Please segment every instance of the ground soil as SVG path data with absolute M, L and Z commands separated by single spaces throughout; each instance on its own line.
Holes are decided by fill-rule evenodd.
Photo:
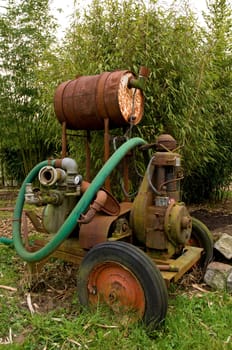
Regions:
M 198 206 L 191 206 L 189 209 L 192 216 L 202 221 L 209 229 L 213 234 L 215 238 L 222 233 L 226 233 L 232 235 L 232 198 L 220 203 L 208 205 L 210 204 Z

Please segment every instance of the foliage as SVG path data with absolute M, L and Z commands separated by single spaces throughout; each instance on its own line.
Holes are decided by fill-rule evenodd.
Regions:
M 144 118 L 140 126 L 133 130 L 133 136 L 139 135 L 149 142 L 153 142 L 157 135 L 163 132 L 172 134 L 177 140 L 181 151 L 186 178 L 184 185 L 184 200 L 189 202 L 193 201 L 198 202 L 210 198 L 213 190 L 219 188 L 228 181 L 231 174 L 231 154 L 228 142 L 231 138 L 224 133 L 230 133 L 231 127 L 231 118 L 228 107 L 231 96 L 231 83 L 226 85 L 231 79 L 230 63 L 231 59 L 226 48 L 231 41 L 229 35 L 224 39 L 225 29 L 229 34 L 230 8 L 226 2 L 227 10 L 224 14 L 224 19 L 227 23 L 227 30 L 218 14 L 220 2 L 211 1 L 216 11 L 211 15 L 221 34 L 219 48 L 224 51 L 224 61 L 220 61 L 221 55 L 215 45 L 217 35 L 215 31 L 211 32 L 203 30 L 196 25 L 196 19 L 186 3 L 181 12 L 177 11 L 175 6 L 166 11 L 158 7 L 156 1 L 144 2 L 139 0 L 111 1 L 102 1 L 94 0 L 84 12 L 77 11 L 66 37 L 64 54 L 62 58 L 63 72 L 64 77 L 78 75 L 92 75 L 117 69 L 129 69 L 137 73 L 140 65 L 144 65 L 150 68 L 150 76 L 146 86 L 145 97 L 146 101 Z M 96 171 L 101 149 L 98 135 L 93 134 L 93 163 Z M 215 74 L 224 86 L 223 91 L 219 86 L 215 89 Z M 221 110 L 216 110 L 218 103 L 220 99 Z M 219 68 L 218 62 L 224 67 Z
M 44 82 L 38 79 L 39 72 L 49 65 L 48 56 L 49 51 L 54 39 L 51 32 L 55 29 L 52 17 L 49 13 L 48 0 L 26 1 L 21 1 L 9 0 L 5 12 L 1 13 L 0 22 L 1 33 L 0 36 L 0 49 L 1 55 L 0 68 L 1 74 L 0 78 L 1 92 L 1 98 L 0 102 L 2 115 L 0 120 L 1 140 L 0 148 L 1 150 L 1 158 L 10 175 L 14 175 L 19 180 L 25 177 L 29 170 L 39 161 L 50 155 L 54 151 L 55 147 L 54 141 L 51 137 L 52 133 L 47 106 L 41 98 L 41 92 Z
M 83 11 L 76 0 L 76 10 L 65 37 L 59 46 L 55 45 L 52 35 L 54 23 L 48 12 L 48 1 L 42 0 L 35 2 L 38 10 L 34 11 L 34 0 L 20 3 L 10 0 L 7 13 L 1 16 L 1 38 L 0 47 L 2 54 L 0 83 L 1 87 L 1 108 L 3 112 L 1 120 L 1 142 L 2 158 L 9 159 L 8 166 L 10 172 L 19 178 L 18 164 L 24 164 L 23 176 L 39 160 L 51 155 L 55 156 L 61 148 L 61 129 L 54 117 L 52 100 L 56 86 L 60 83 L 74 78 L 79 75 L 93 75 L 117 69 L 128 69 L 137 74 L 140 64 L 149 67 L 150 74 L 145 91 L 145 110 L 144 117 L 140 125 L 132 130 L 131 136 L 139 136 L 152 143 L 160 133 L 169 133 L 177 139 L 182 157 L 185 175 L 183 199 L 187 202 L 198 202 L 216 197 L 223 186 L 227 186 L 231 179 L 232 160 L 231 153 L 231 115 L 230 111 L 231 95 L 231 6 L 228 0 L 209 0 L 209 11 L 205 16 L 207 27 L 199 27 L 187 0 L 182 2 L 182 6 L 175 0 L 168 10 L 161 9 L 156 0 L 145 1 L 141 0 L 93 0 Z M 91 168 L 92 176 L 98 171 L 103 162 L 102 140 L 104 132 L 91 132 L 92 163 Z M 82 172 L 85 166 L 84 146 L 85 142 L 85 133 L 80 132 L 78 140 L 74 135 L 74 131 L 69 139 L 69 155 L 77 159 Z M 122 131 L 112 130 L 111 137 L 118 135 Z M 9 158 L 9 148 L 13 152 Z M 140 160 L 137 167 L 142 168 Z M 120 182 L 116 174 L 116 183 Z
M 195 200 L 212 199 L 221 200 L 222 188 L 230 185 L 232 178 L 232 117 L 231 113 L 232 83 L 232 9 L 226 0 L 217 0 L 209 2 L 209 12 L 205 17 L 207 25 L 204 35 L 206 41 L 204 48 L 206 60 L 205 78 L 206 84 L 204 93 L 206 98 L 204 118 L 205 117 L 207 123 L 213 123 L 213 131 L 215 148 L 212 161 L 204 163 L 202 167 L 196 170 L 194 175 L 186 179 L 186 185 L 193 184 L 193 190 L 191 198 Z M 207 147 L 211 146 L 207 143 Z

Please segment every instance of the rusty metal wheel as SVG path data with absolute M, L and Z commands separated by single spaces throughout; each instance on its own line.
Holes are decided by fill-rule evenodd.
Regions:
M 192 230 L 189 242 L 188 242 L 191 246 L 195 246 L 200 247 L 204 249 L 200 263 L 203 268 L 205 269 L 210 262 L 212 261 L 213 257 L 213 248 L 214 246 L 213 237 L 206 225 L 199 220 L 193 217 L 192 218 Z
M 148 327 L 154 328 L 165 319 L 167 308 L 167 289 L 163 278 L 159 270 L 147 255 L 138 248 L 128 243 L 116 241 L 118 242 L 107 242 L 99 244 L 90 250 L 84 258 L 80 266 L 78 276 L 78 296 L 81 304 L 84 306 L 98 305 L 100 303 L 105 303 L 115 312 L 121 312 L 133 314 L 133 320 L 143 320 Z

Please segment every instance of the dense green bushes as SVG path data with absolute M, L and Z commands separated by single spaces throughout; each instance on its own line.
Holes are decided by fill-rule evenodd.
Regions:
M 189 202 L 197 202 L 217 197 L 218 191 L 231 180 L 232 164 L 231 147 L 232 119 L 230 110 L 232 85 L 231 66 L 231 6 L 227 0 L 211 0 L 205 28 L 198 27 L 196 18 L 186 2 L 180 11 L 174 6 L 165 11 L 159 8 L 156 1 L 128 0 L 121 1 L 105 0 L 94 0 L 84 11 L 76 10 L 64 41 L 52 53 L 45 49 L 42 63 L 44 68 L 36 71 L 36 78 L 40 86 L 40 96 L 36 100 L 46 108 L 46 117 L 42 114 L 37 126 L 46 132 L 41 138 L 53 143 L 59 153 L 59 127 L 53 115 L 52 102 L 55 86 L 61 82 L 73 78 L 77 75 L 91 75 L 115 69 L 130 69 L 137 73 L 140 65 L 144 65 L 150 68 L 150 76 L 146 86 L 145 96 L 146 98 L 145 115 L 139 127 L 133 130 L 133 135 L 138 134 L 151 143 L 157 135 L 163 132 L 171 134 L 177 139 L 183 159 L 183 163 L 186 176 L 184 183 L 184 199 Z M 99 167 L 99 156 L 102 152 L 97 142 L 92 142 L 94 164 Z M 84 156 L 80 155 L 76 141 L 70 144 L 73 155 L 77 150 L 80 163 L 84 162 Z M 93 134 L 93 140 L 97 139 L 98 135 Z
M 18 181 L 22 180 L 32 167 L 40 160 L 51 155 L 54 151 L 56 147 L 55 138 L 52 132 L 52 127 L 51 117 L 49 114 L 49 105 L 45 103 L 43 95 L 46 94 L 46 81 L 43 79 L 42 72 L 49 64 L 50 47 L 55 39 L 53 33 L 55 28 L 53 19 L 48 14 L 49 8 L 49 4 L 48 0 L 44 0 L 34 1 L 30 0 L 18 2 L 19 1 L 9 0 L 5 11 L 1 12 L 0 17 L 0 95 L 0 106 L 1 110 L 0 127 L 0 144 L 1 162 L 3 162 L 3 169 L 7 172 L 7 176 L 15 176 Z
M 137 132 L 148 141 L 152 141 L 160 132 L 168 132 L 174 136 L 181 147 L 186 177 L 184 183 L 184 200 L 197 202 L 210 199 L 216 195 L 221 187 L 230 181 L 232 169 L 231 154 L 231 132 L 232 128 L 230 106 L 232 86 L 231 67 L 231 9 L 227 1 L 212 1 L 206 19 L 207 28 L 203 29 L 197 26 L 197 21 L 187 5 L 182 13 L 175 11 L 175 6 L 167 11 L 162 11 L 153 0 L 147 6 L 141 1 L 99 1 L 95 0 L 82 16 L 78 11 L 67 35 L 64 60 L 67 64 L 63 71 L 64 79 L 69 73 L 71 77 L 77 74 L 95 74 L 108 70 L 128 68 L 137 72 L 139 65 L 147 65 L 151 71 L 146 90 L 146 101 L 145 116 Z

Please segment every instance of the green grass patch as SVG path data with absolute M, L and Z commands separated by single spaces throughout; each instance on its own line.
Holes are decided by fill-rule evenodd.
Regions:
M 142 323 L 129 324 L 126 315 L 115 315 L 103 306 L 99 306 L 96 310 L 92 311 L 80 308 L 75 287 L 75 276 L 71 276 L 71 267 L 60 261 L 52 261 L 45 267 L 45 271 L 41 276 L 35 289 L 27 290 L 25 280 L 25 265 L 19 258 L 14 250 L 8 246 L 0 245 L 0 284 L 9 287 L 9 289 L 0 288 L 0 348 L 9 349 L 39 350 L 50 349 L 98 349 L 105 350 L 128 349 L 137 350 L 141 349 L 162 350 L 188 350 L 192 348 L 196 350 L 226 350 L 232 349 L 232 319 L 231 315 L 232 305 L 232 296 L 227 293 L 190 291 L 185 289 L 181 290 L 174 285 L 169 292 L 169 308 L 165 324 L 156 331 L 149 332 Z M 30 312 L 27 302 L 29 292 L 35 313 Z M 67 285 L 68 280 L 72 281 L 71 285 Z

